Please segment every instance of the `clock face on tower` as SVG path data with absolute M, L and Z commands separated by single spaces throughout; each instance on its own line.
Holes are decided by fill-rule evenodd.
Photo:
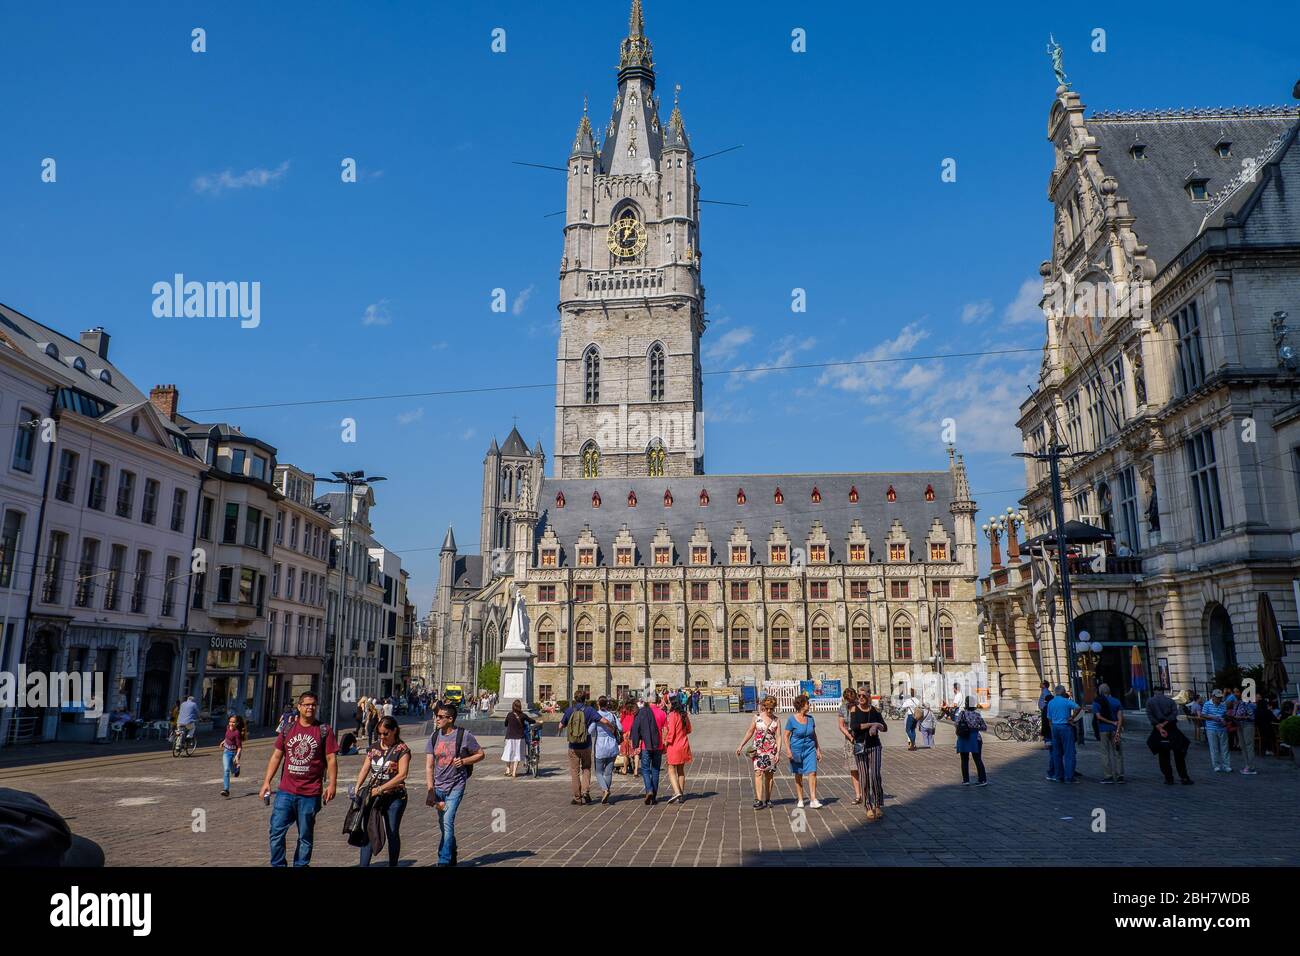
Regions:
M 631 258 L 637 256 L 644 250 L 647 240 L 645 226 L 629 214 L 625 214 L 611 224 L 608 234 L 607 243 L 610 253 L 619 258 Z

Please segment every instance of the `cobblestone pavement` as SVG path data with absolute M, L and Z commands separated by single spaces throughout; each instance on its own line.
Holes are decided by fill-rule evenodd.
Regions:
M 782 767 L 772 810 L 754 811 L 749 763 L 733 754 L 750 718 L 744 715 L 701 715 L 696 721 L 686 803 L 666 805 L 661 800 L 670 793 L 665 770 L 659 806 L 643 805 L 640 779 L 615 775 L 613 805 L 571 806 L 562 739 L 545 738 L 541 778 L 503 778 L 500 737 L 483 740 L 489 757 L 478 765 L 456 823 L 461 866 L 608 865 L 1079 865 L 1300 864 L 1300 827 L 1295 810 L 1300 773 L 1291 762 L 1264 758 L 1258 776 L 1212 774 L 1205 745 L 1195 745 L 1188 758 L 1197 785 L 1166 787 L 1141 739 L 1126 739 L 1128 784 L 1100 785 L 1100 753 L 1090 739 L 1078 762 L 1086 780 L 1070 786 L 1045 782 L 1046 758 L 1042 745 L 986 740 L 990 787 L 963 787 L 950 726 L 940 726 L 935 749 L 907 753 L 901 727 L 892 727 L 883 761 L 887 816 L 871 824 L 852 802 L 852 788 L 838 738 L 824 753 L 818 789 L 824 808 L 797 813 L 792 778 Z M 214 748 L 204 748 L 192 758 L 138 752 L 0 769 L 0 786 L 37 792 L 68 819 L 74 831 L 102 844 L 109 865 L 238 866 L 266 864 L 269 810 L 256 795 L 272 742 L 267 738 L 251 741 L 230 799 L 220 798 L 220 759 Z M 402 866 L 435 863 L 438 838 L 433 811 L 424 806 L 423 740 L 411 740 L 416 756 L 402 836 Z M 313 865 L 356 866 L 357 853 L 341 835 L 346 795 L 318 816 Z M 340 791 L 357 775 L 361 757 L 340 758 Z M 836 738 L 833 715 L 821 718 L 823 741 Z M 206 812 L 206 831 L 193 832 L 196 811 Z

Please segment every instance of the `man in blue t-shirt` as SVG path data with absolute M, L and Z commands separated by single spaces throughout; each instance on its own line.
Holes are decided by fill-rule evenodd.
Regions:
M 1102 683 L 1098 688 L 1098 694 L 1092 705 L 1094 726 L 1097 738 L 1102 746 L 1103 763 L 1106 775 L 1102 780 L 1104 784 L 1124 782 L 1123 763 L 1123 754 L 1121 748 L 1121 736 L 1123 725 L 1123 712 L 1121 702 L 1111 695 L 1109 684 Z
M 1065 686 L 1058 684 L 1053 691 L 1053 697 L 1047 702 L 1045 713 L 1051 725 L 1052 747 L 1049 758 L 1048 780 L 1069 783 L 1074 782 L 1075 764 L 1075 722 L 1080 711 L 1079 705 L 1067 696 Z
M 560 724 L 561 730 L 568 740 L 568 753 L 572 790 L 572 806 L 592 803 L 589 793 L 592 767 L 592 753 L 589 729 L 592 724 L 601 724 L 617 737 L 618 733 L 615 725 L 604 719 L 596 709 L 587 704 L 587 692 L 577 691 L 573 702 L 563 713 Z M 580 722 L 575 722 L 571 728 L 569 723 L 575 714 L 579 714 Z

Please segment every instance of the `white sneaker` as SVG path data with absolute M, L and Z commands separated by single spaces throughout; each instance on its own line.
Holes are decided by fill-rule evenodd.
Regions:
M 1257 771 L 1247 768 L 1240 771 L 1243 775 L 1256 775 Z
M 823 804 L 819 801 L 814 799 L 807 805 L 813 809 L 819 809 L 823 807 Z
M 799 799 L 797 802 L 797 808 L 802 808 L 806 805 L 803 799 Z

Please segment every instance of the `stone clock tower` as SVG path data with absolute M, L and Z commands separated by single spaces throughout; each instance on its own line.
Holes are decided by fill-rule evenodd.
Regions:
M 676 100 L 667 124 L 661 123 L 651 44 L 645 34 L 640 0 L 633 0 L 627 37 L 621 43 L 617 90 L 600 146 L 585 108 L 569 158 L 563 257 L 560 270 L 560 334 L 557 357 L 555 474 L 556 478 L 673 476 L 703 473 L 702 398 L 699 343 L 705 327 L 700 269 L 699 202 L 693 155 Z

